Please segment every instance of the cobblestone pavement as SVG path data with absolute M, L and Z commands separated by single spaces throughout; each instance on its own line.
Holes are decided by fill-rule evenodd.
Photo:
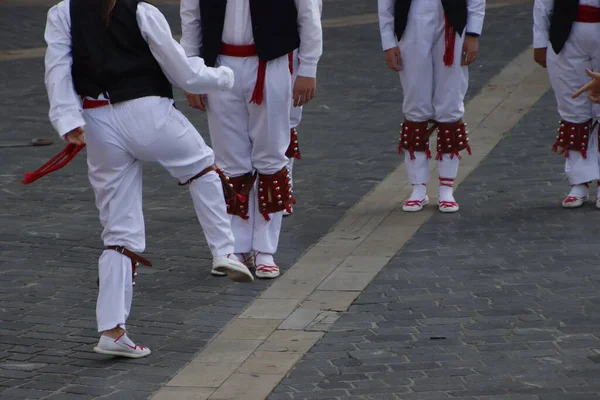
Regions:
M 598 289 L 600 253 L 597 240 L 599 215 L 592 202 L 579 210 L 562 210 L 559 203 L 569 189 L 562 173 L 563 158 L 549 153 L 557 118 L 553 94 L 549 92 L 458 189 L 456 196 L 462 207 L 458 215 L 435 214 L 370 284 L 363 293 L 275 390 L 268 400 L 340 399 L 349 400 L 436 400 L 440 399 L 483 400 L 591 400 L 600 398 L 600 322 Z
M 156 350 L 151 358 L 119 362 L 90 352 L 97 339 L 94 320 L 96 261 L 100 252 L 99 225 L 87 179 L 84 157 L 79 157 L 64 170 L 27 187 L 19 184 L 23 172 L 38 167 L 61 148 L 61 144 L 40 148 L 9 148 L 5 145 L 41 137 L 55 137 L 48 123 L 42 59 L 0 62 L 0 167 L 0 364 L 0 399 L 146 399 L 186 364 L 204 345 L 270 283 L 261 280 L 252 285 L 240 285 L 209 276 L 210 256 L 186 191 L 179 188 L 165 172 L 149 164 L 145 171 L 145 212 L 148 237 L 146 253 L 156 267 L 143 269 L 137 281 L 133 312 L 129 324 L 134 339 Z M 400 123 L 400 89 L 383 65 L 376 24 L 326 29 L 325 53 L 320 68 L 318 98 L 307 108 L 300 132 L 303 157 L 294 173 L 299 201 L 295 214 L 285 221 L 278 258 L 284 269 L 329 230 L 344 213 L 397 165 L 395 126 Z M 472 70 L 471 95 L 530 43 L 530 4 L 490 9 L 480 60 Z M 0 7 L 0 49 L 43 46 L 42 37 L 45 7 Z M 434 293 L 434 269 L 419 279 L 418 263 L 433 260 L 404 252 L 392 264 L 400 267 L 390 274 L 412 273 L 416 295 Z M 459 246 L 443 249 L 457 236 L 443 237 L 438 217 L 421 231 L 414 243 L 433 226 L 427 246 L 437 252 L 468 250 L 480 233 L 466 231 Z M 502 209 L 485 210 L 489 223 L 501 224 L 498 239 L 505 242 L 518 218 L 533 217 L 515 204 L 510 218 L 492 212 L 507 212 L 501 196 L 497 195 L 483 205 L 503 204 Z M 383 335 L 410 334 L 410 315 L 434 316 L 419 308 L 412 312 L 402 309 L 403 305 L 380 314 L 392 321 L 379 327 Z M 374 6 L 360 0 L 344 0 L 344 7 L 336 7 L 336 1 L 325 2 L 324 19 L 375 12 Z M 467 196 L 460 189 L 465 210 L 445 228 L 454 231 L 480 222 L 473 215 L 483 198 Z M 342 328 L 354 318 L 385 318 L 375 312 L 361 313 L 361 307 L 385 307 L 366 303 L 381 286 L 376 282 L 340 322 Z M 488 292 L 485 303 L 504 292 L 515 311 L 525 307 L 508 291 L 495 293 L 484 276 L 470 278 L 468 291 Z M 299 372 L 309 362 L 325 363 L 311 359 L 332 341 L 345 346 L 344 332 L 330 334 L 300 366 Z M 556 310 L 575 314 L 561 294 L 566 289 L 558 285 L 548 290 Z M 188 110 L 179 91 L 180 108 L 205 132 L 205 115 Z M 553 197 L 535 198 L 546 203 L 556 200 L 563 187 L 545 186 L 533 193 L 553 193 Z M 161 5 L 177 33 L 177 5 Z M 530 152 L 512 158 L 505 171 L 517 174 L 518 160 L 530 158 Z M 443 313 L 445 318 L 468 309 L 458 296 L 444 301 L 455 301 L 455 314 Z M 534 245 L 525 235 L 520 249 L 533 257 Z M 445 342 L 458 341 L 457 324 L 451 324 Z M 494 266 L 496 257 L 512 260 L 502 249 L 484 261 Z M 489 195 L 498 182 L 491 180 L 476 195 Z M 475 261 L 457 255 L 455 261 L 464 267 Z M 385 290 L 411 289 L 403 274 L 403 283 Z M 462 285 L 458 275 L 448 275 L 448 284 Z M 484 166 L 481 173 L 492 176 L 500 171 Z M 557 169 L 555 164 L 544 165 L 550 177 Z M 585 212 L 575 212 L 584 222 L 591 223 Z M 544 257 L 533 259 L 529 268 L 544 262 Z M 456 268 L 457 274 L 472 274 L 473 270 Z M 554 224 L 567 214 L 552 214 Z M 525 357 L 517 361 L 523 366 L 531 360 Z M 558 243 L 543 251 L 557 251 Z M 333 363 L 337 353 L 326 353 Z M 587 342 L 571 340 L 573 347 Z M 382 275 L 389 281 L 390 267 Z M 540 293 L 531 303 L 546 297 Z M 348 349 L 336 348 L 340 356 Z M 581 243 L 582 251 L 593 251 Z M 546 145 L 539 152 L 544 158 Z M 298 379 L 295 371 L 290 379 Z

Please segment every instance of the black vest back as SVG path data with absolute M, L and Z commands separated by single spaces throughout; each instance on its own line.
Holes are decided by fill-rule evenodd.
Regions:
M 462 35 L 467 23 L 467 5 L 466 0 L 441 0 L 444 11 L 448 19 L 450 24 L 459 35 Z M 398 41 L 400 40 L 406 28 L 410 8 L 412 0 L 395 0 L 395 19 L 394 23 L 395 33 Z
M 570 34 L 572 26 L 577 16 L 579 4 L 579 0 L 554 0 L 554 4 L 550 22 L 550 26 L 549 37 L 552 47 L 556 54 L 560 53 L 566 42 Z
M 73 64 L 72 75 L 76 92 L 81 96 L 97 97 L 102 93 L 109 96 L 112 104 L 141 97 L 154 96 L 173 98 L 173 93 L 171 85 L 153 56 L 147 43 L 142 36 L 136 18 L 137 6 L 140 0 L 117 0 L 108 24 L 101 19 L 103 0 L 70 0 L 70 8 Z
M 298 48 L 300 44 L 300 39 L 297 22 L 298 14 L 294 0 L 249 0 L 253 35 L 257 51 L 258 58 L 265 61 L 270 61 L 287 54 Z M 202 39 L 201 55 L 207 66 L 215 66 L 216 60 L 220 50 L 224 25 L 226 8 L 226 0 L 199 0 L 201 21 Z

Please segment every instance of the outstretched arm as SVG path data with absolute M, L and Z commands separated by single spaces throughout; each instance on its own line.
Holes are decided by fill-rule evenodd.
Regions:
M 222 90 L 227 90 L 233 87 L 234 79 L 233 72 L 227 67 L 214 68 L 206 66 L 203 59 L 196 56 L 188 57 L 182 47 L 174 40 L 168 23 L 160 11 L 155 7 L 147 3 L 138 3 L 137 14 L 137 21 L 143 36 L 147 42 L 153 55 L 161 67 L 166 76 L 172 84 L 192 93 L 207 93 Z

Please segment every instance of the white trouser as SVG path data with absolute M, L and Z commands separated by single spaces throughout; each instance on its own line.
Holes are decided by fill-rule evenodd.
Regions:
M 403 111 L 405 119 L 416 122 L 423 122 L 431 119 L 443 123 L 456 122 L 464 116 L 464 100 L 468 87 L 468 67 L 461 66 L 462 48 L 465 34 L 455 36 L 454 61 L 451 67 L 444 65 L 443 57 L 445 52 L 445 19 L 442 4 L 439 0 L 420 0 L 411 2 L 407 25 L 399 44 L 402 61 L 402 69 L 399 73 L 404 96 Z M 417 152 L 415 161 L 405 156 L 405 164 L 412 184 L 422 184 L 427 182 L 429 174 L 429 162 L 424 153 Z M 438 165 L 440 177 L 449 178 L 456 178 L 459 161 L 457 157 L 451 159 L 449 154 L 444 154 Z
M 297 128 L 300 124 L 302 119 L 303 107 L 294 107 L 292 101 L 290 112 L 290 128 Z M 293 69 L 294 73 L 293 78 L 293 82 L 295 82 L 299 65 L 298 51 L 295 49 L 293 57 Z M 293 180 L 292 176 L 294 161 L 294 157 L 290 157 L 287 165 L 289 172 L 290 183 L 293 189 Z
M 558 56 L 553 50 L 552 46 L 548 46 L 547 55 L 547 67 L 551 85 L 555 94 L 560 118 L 573 123 L 581 123 L 592 119 L 600 119 L 600 106 L 590 102 L 585 94 L 573 100 L 571 95 L 591 79 L 586 75 L 585 70 L 600 71 L 600 23 L 583 23 L 575 22 L 572 27 L 569 38 Z M 597 133 L 589 136 L 587 157 L 583 158 L 580 152 L 570 151 L 565 163 L 565 172 L 571 185 L 576 185 L 599 179 L 600 175 Z
M 142 208 L 142 161 L 159 162 L 175 178 L 181 182 L 185 182 L 215 162 L 213 153 L 193 126 L 174 106 L 170 99 L 155 97 L 146 97 L 99 108 L 85 110 L 88 174 L 90 182 L 95 194 L 100 220 L 104 228 L 101 237 L 105 246 L 123 246 L 134 252 L 143 252 L 145 248 L 144 218 Z M 97 308 L 98 331 L 104 331 L 124 324 L 130 311 L 132 295 L 131 259 L 113 250 L 104 250 L 99 261 L 99 290 Z M 195 210 L 202 227 L 213 256 L 220 256 L 233 253 L 234 240 L 224 202 L 222 183 L 215 172 L 211 172 L 189 184 Z
M 291 77 L 289 67 L 289 59 L 287 55 L 268 62 L 265 81 L 263 103 L 259 105 L 250 102 L 256 81 L 258 64 L 258 57 L 251 57 L 244 58 L 219 55 L 217 64 L 231 67 L 236 77 L 232 91 L 210 93 L 207 97 L 207 107 L 209 128 L 217 165 L 229 176 L 236 177 L 255 170 L 266 175 L 276 173 L 287 165 L 288 159 L 285 154 L 290 142 Z M 278 212 L 270 215 L 271 220 L 267 222 L 258 211 L 258 205 L 255 201 L 256 191 L 250 193 L 249 220 L 244 220 L 236 216 L 231 216 L 231 224 L 235 239 L 235 253 L 246 253 L 252 250 L 273 255 L 277 250 L 283 212 Z

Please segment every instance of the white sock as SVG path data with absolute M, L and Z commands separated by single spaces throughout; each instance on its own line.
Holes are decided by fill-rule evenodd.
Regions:
M 570 192 L 569 191 L 569 196 L 584 197 L 588 195 L 589 193 L 589 189 L 587 185 L 583 184 L 578 184 L 580 185 L 573 185 Z
M 258 252 L 256 256 L 256 260 L 255 263 L 257 265 L 274 266 L 276 265 L 272 254 L 262 253 Z
M 453 190 L 454 178 L 444 178 L 440 177 L 439 192 L 439 202 L 455 202 L 453 195 Z
M 426 189 L 426 184 L 413 184 L 413 190 L 408 200 L 416 200 L 420 201 L 424 199 L 426 195 L 427 187 Z

